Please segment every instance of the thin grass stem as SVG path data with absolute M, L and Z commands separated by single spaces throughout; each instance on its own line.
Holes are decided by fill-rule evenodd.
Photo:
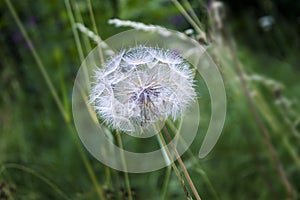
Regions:
M 211 192 L 214 197 L 214 199 L 220 199 L 217 193 L 210 180 L 205 171 L 204 171 L 199 163 L 199 160 L 197 160 L 193 153 L 190 149 L 186 149 L 188 150 L 186 152 L 193 161 L 191 162 L 196 163 L 197 168 L 195 171 L 199 173 L 202 177 L 204 181 L 207 185 Z M 174 135 L 178 134 L 180 128 L 176 128 L 174 124 L 171 120 L 167 120 L 167 124 L 170 129 L 173 130 L 170 132 L 175 133 Z M 184 146 L 188 145 L 185 142 L 180 136 L 178 142 L 179 142 Z
M 173 143 L 169 143 L 171 144 L 172 151 L 173 150 L 177 160 L 186 179 L 188 183 L 191 188 L 194 195 L 197 200 L 201 200 L 201 199 L 196 188 L 195 187 L 193 182 L 189 175 L 189 174 L 179 154 L 176 149 L 176 148 Z M 164 133 L 166 136 L 169 142 L 171 141 L 171 137 L 166 127 L 164 125 L 163 127 Z
M 240 82 L 249 104 L 251 113 L 253 114 L 254 119 L 257 124 L 259 128 L 268 150 L 272 160 L 274 162 L 276 169 L 290 199 L 295 199 L 294 189 L 293 188 L 287 177 L 286 173 L 274 147 L 271 140 L 270 135 L 267 129 L 260 116 L 254 100 L 249 89 L 243 74 L 244 74 L 242 66 L 237 57 L 235 50 L 235 46 L 232 40 L 229 43 L 230 47 L 230 51 L 232 58 L 234 62 L 234 66 L 237 74 L 239 78 Z
M 81 44 L 78 32 L 76 28 L 76 26 L 74 16 L 72 12 L 71 3 L 70 5 L 70 0 L 64 0 L 67 11 L 68 16 L 71 24 L 73 34 L 79 57 L 81 62 L 84 60 L 84 54 L 82 49 L 83 49 Z
M 90 114 L 91 115 L 94 122 L 97 123 L 98 121 L 96 116 L 91 113 L 93 113 L 91 108 L 89 104 L 87 103 L 88 101 L 87 97 L 84 93 L 81 87 L 80 90 L 82 97 L 83 97 Z M 106 182 L 111 189 L 112 187 L 111 171 L 109 167 L 105 166 Z M 75 1 L 75 8 L 74 10 L 75 16 L 77 19 L 77 21 L 81 22 L 83 25 L 83 19 L 81 14 L 78 8 L 78 5 Z M 92 48 L 89 39 L 89 37 L 84 34 L 84 42 L 86 50 L 89 52 L 91 49 Z
M 198 26 L 202 29 L 203 29 L 202 25 L 198 17 L 197 16 L 197 15 L 191 5 L 189 1 L 187 0 L 183 0 L 183 3 L 191 15 L 192 18 Z
M 172 169 L 169 165 L 166 169 L 166 172 L 163 185 L 162 194 L 161 199 L 164 200 L 166 199 L 167 195 L 168 186 L 170 181 L 171 169 Z
M 25 166 L 14 163 L 5 163 L 7 164 L 2 164 L 0 172 L 0 176 L 5 170 L 12 169 L 16 169 L 25 172 L 34 176 L 39 179 L 43 182 L 49 186 L 58 194 L 64 199 L 69 200 L 71 200 L 56 184 L 49 179 L 32 169 Z
M 121 153 L 121 158 L 124 171 L 124 174 L 126 187 L 128 194 L 128 198 L 129 200 L 133 200 L 131 187 L 130 184 L 129 176 L 127 170 L 127 166 L 125 158 L 123 151 L 119 152 Z M 123 149 L 123 147 L 121 135 L 119 131 L 117 130 L 116 136 L 117 138 L 117 142 L 120 148 Z
M 179 0 L 172 0 L 172 1 L 177 8 L 183 15 L 186 19 L 191 25 L 199 34 L 201 38 L 203 38 L 204 41 L 206 41 L 206 35 L 197 24 L 190 16 L 185 9 L 178 1 Z
M 94 31 L 96 34 L 97 35 L 99 36 L 95 20 L 94 13 L 92 7 L 91 0 L 86 0 L 88 1 L 88 5 L 90 16 L 92 23 Z M 98 48 L 99 53 L 100 57 L 101 63 L 104 63 L 104 59 L 102 49 L 100 45 L 100 48 Z
M 48 87 L 61 113 L 69 129 L 72 133 L 73 138 L 77 145 L 80 154 L 84 164 L 93 183 L 95 187 L 100 199 L 105 199 L 101 188 L 97 181 L 96 176 L 93 171 L 91 165 L 88 160 L 82 149 L 82 148 L 79 144 L 78 139 L 75 135 L 75 131 L 71 124 L 70 118 L 70 114 L 66 112 L 61 101 L 58 96 L 56 91 L 46 70 L 44 65 L 41 60 L 40 56 L 37 53 L 34 46 L 27 33 L 16 12 L 13 6 L 10 1 L 11 0 L 6 0 L 6 3 L 18 26 L 29 47 L 42 75 L 45 80 Z M 67 1 L 68 0 L 65 0 L 66 4 L 69 5 Z
M 75 2 L 74 7 L 74 13 L 76 18 L 76 22 L 77 22 L 76 24 L 77 26 L 78 22 L 82 23 L 83 25 L 84 23 L 81 13 L 79 9 L 79 6 L 77 2 Z M 83 39 L 84 41 L 85 47 L 88 53 L 92 48 L 88 37 L 89 36 L 84 35 Z
M 187 198 L 187 199 L 191 199 L 191 197 L 190 193 L 187 188 L 185 184 L 184 180 L 181 175 L 180 172 L 177 167 L 169 150 L 167 147 L 167 145 L 161 131 L 158 129 L 159 130 L 158 133 L 159 138 L 161 142 L 166 148 L 165 149 L 166 154 L 167 152 L 168 157 L 171 162 L 171 165 L 179 181 L 182 186 L 184 191 Z
M 244 94 L 248 102 L 250 111 L 260 131 L 262 137 L 266 145 L 269 154 L 271 159 L 274 163 L 275 167 L 288 195 L 289 199 L 295 199 L 295 195 L 294 190 L 291 184 L 288 179 L 282 163 L 271 140 L 269 132 L 259 112 L 259 109 L 256 104 L 253 96 L 246 81 L 245 75 L 244 68 L 240 61 L 238 57 L 235 43 L 234 39 L 230 36 L 230 32 L 226 26 L 221 26 L 223 27 L 222 32 L 218 36 L 221 37 L 221 41 L 228 41 L 225 43 L 219 43 L 219 46 L 225 46 L 228 55 L 233 62 L 233 68 L 238 78 Z M 214 18 L 210 15 L 211 20 Z M 213 34 L 217 34 L 216 32 Z
M 64 0 L 68 16 L 71 24 L 73 35 L 74 37 L 77 50 L 80 60 L 81 64 L 82 63 L 84 59 L 84 55 L 82 46 L 80 40 L 79 35 L 77 30 L 75 21 L 71 6 L 70 1 L 71 0 Z M 87 81 L 89 80 L 88 73 L 86 68 L 84 68 L 84 72 L 85 80 Z
M 77 136 L 76 131 L 73 126 L 69 123 L 67 123 L 69 131 L 73 134 L 71 134 L 75 142 L 81 158 L 83 161 L 85 167 L 92 182 L 95 188 L 97 194 L 100 200 L 104 200 L 107 198 L 105 198 L 103 190 L 101 186 L 98 182 L 97 178 L 87 157 L 85 153 L 82 148 L 81 144 L 78 137 Z
M 11 1 L 9 0 L 5 0 L 8 7 L 23 36 L 26 41 L 33 56 L 38 66 L 40 71 L 41 71 L 42 75 L 45 80 L 48 87 L 62 115 L 65 120 L 66 121 L 70 121 L 70 115 L 67 113 L 66 112 L 63 106 L 63 104 L 58 95 L 49 77 L 44 65 L 41 60 L 38 54 L 23 25 L 20 20 L 19 16 L 17 14 L 15 9 L 11 3 Z

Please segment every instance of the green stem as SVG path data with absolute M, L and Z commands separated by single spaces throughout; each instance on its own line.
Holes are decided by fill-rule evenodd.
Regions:
M 81 43 L 79 37 L 78 30 L 77 32 L 74 16 L 72 12 L 72 9 L 70 4 L 70 0 L 65 0 L 65 4 L 67 11 L 68 15 L 72 28 L 73 35 L 75 40 L 75 42 L 77 49 L 79 57 L 81 62 L 84 60 L 84 56 Z
M 94 13 L 92 9 L 92 7 L 91 0 L 87 0 L 88 2 L 88 4 L 90 16 L 92 23 L 94 31 L 96 34 L 97 35 L 99 36 L 95 20 Z M 102 49 L 100 45 L 98 49 L 99 52 L 101 63 L 104 63 L 104 59 Z
M 192 162 L 196 164 L 197 167 L 196 172 L 200 173 L 204 181 L 207 185 L 215 199 L 220 199 L 217 193 L 210 180 L 205 171 L 204 171 L 199 163 L 199 160 L 197 159 L 196 158 L 190 149 L 187 149 L 186 153 L 187 153 L 192 160 Z M 175 135 L 179 133 L 179 129 L 181 128 L 176 128 L 172 121 L 170 120 L 167 121 L 168 126 L 172 131 Z M 185 141 L 180 137 L 179 138 L 179 142 L 184 146 L 186 146 L 187 145 Z
M 71 125 L 70 114 L 66 112 L 60 99 L 59 98 L 57 93 L 45 68 L 45 67 L 41 60 L 39 55 L 38 55 L 36 50 L 26 31 L 17 14 L 13 6 L 10 1 L 11 0 L 5 0 L 8 7 L 11 13 L 27 43 L 40 70 L 44 79 L 45 79 L 47 85 L 65 121 L 69 129 L 72 133 L 72 135 L 75 140 L 80 154 L 84 164 L 93 183 L 95 187 L 100 199 L 105 199 L 102 190 L 101 186 L 99 185 L 97 181 L 96 176 L 93 171 L 91 165 L 81 147 L 76 136 L 74 128 Z M 66 0 L 66 4 L 68 8 L 68 4 L 67 0 Z
M 84 58 L 84 55 L 82 46 L 80 41 L 78 32 L 77 30 L 75 21 L 74 16 L 72 12 L 72 8 L 71 7 L 70 2 L 69 0 L 65 0 L 65 4 L 67 11 L 68 15 L 71 25 L 73 34 L 75 41 L 76 46 L 80 60 L 80 62 L 83 62 Z M 88 81 L 89 79 L 87 69 L 86 67 L 83 68 L 84 72 L 85 80 Z
M 100 184 L 98 183 L 97 178 L 87 157 L 85 153 L 82 148 L 81 143 L 78 138 L 75 130 L 73 126 L 69 123 L 68 124 L 68 128 L 72 134 L 71 134 L 76 144 L 78 150 L 80 154 L 81 158 L 83 161 L 85 167 L 92 182 L 94 186 L 99 197 L 99 199 L 104 200 L 106 199 L 104 195 L 103 189 L 102 188 Z
M 106 182 L 111 189 L 112 187 L 112 185 L 111 172 L 109 167 L 105 166 Z M 81 14 L 78 8 L 78 5 L 75 1 L 75 6 L 74 13 L 77 20 L 83 24 L 83 19 Z M 91 49 L 90 40 L 89 42 L 89 37 L 88 37 L 84 34 L 83 33 L 84 39 L 83 37 L 84 41 L 85 47 L 87 51 L 90 51 Z M 84 98 L 85 102 L 88 102 L 87 98 Z M 87 96 L 83 94 L 85 93 L 80 93 L 84 96 L 82 97 L 86 97 Z M 87 104 L 86 104 L 87 106 L 89 105 Z M 97 122 L 97 121 L 98 120 L 94 121 Z
M 185 177 L 195 196 L 197 200 L 201 200 L 201 199 L 196 188 L 195 187 L 191 178 L 190 177 L 188 172 L 181 158 L 174 145 L 171 141 L 171 137 L 168 132 L 167 128 L 164 126 L 163 125 L 163 129 L 166 136 L 171 145 L 172 150 L 173 150 L 177 160 Z
M 57 192 L 63 199 L 70 200 L 70 198 L 56 185 L 50 180 L 32 169 L 24 166 L 22 165 L 17 164 L 13 163 L 6 163 L 8 164 L 4 164 L 1 166 L 0 175 L 6 170 L 9 169 L 15 169 L 20 170 L 27 173 L 32 175 L 38 178 L 43 182 L 45 183 L 53 189 L 53 191 Z
M 35 48 L 26 31 L 17 14 L 15 9 L 11 3 L 11 1 L 9 0 L 5 0 L 10 12 L 12 12 L 11 13 L 25 40 L 28 45 L 31 52 L 41 72 L 44 79 L 45 79 L 46 83 L 49 88 L 52 95 L 57 105 L 65 120 L 66 121 L 70 121 L 70 115 L 67 113 L 66 112 L 60 99 L 59 98 L 57 93 L 44 66 Z
M 271 157 L 275 165 L 277 171 L 280 177 L 288 195 L 290 199 L 295 199 L 294 191 L 292 186 L 287 177 L 286 173 L 274 147 L 271 140 L 270 135 L 263 121 L 260 116 L 254 100 L 252 95 L 251 94 L 243 74 L 244 74 L 243 69 L 240 62 L 239 61 L 236 54 L 234 42 L 230 39 L 229 46 L 231 55 L 234 62 L 234 66 L 240 82 L 247 99 L 249 104 L 250 110 L 253 115 L 254 119 L 257 124 L 259 128 L 268 150 Z
M 168 166 L 166 170 L 165 178 L 164 181 L 162 193 L 162 198 L 160 199 L 165 200 L 167 196 L 166 197 L 167 192 L 170 179 L 171 171 L 172 168 Z
M 197 24 L 189 15 L 185 9 L 178 1 L 179 0 L 172 0 L 172 1 L 178 9 L 183 15 L 186 19 L 199 34 L 204 41 L 206 41 L 206 35 Z
M 171 165 L 179 181 L 182 186 L 184 191 L 187 198 L 187 199 L 191 199 L 191 196 L 185 184 L 184 180 L 181 175 L 180 172 L 174 162 L 174 160 L 168 148 L 167 147 L 167 145 L 163 136 L 161 132 L 162 131 L 158 131 L 158 135 L 161 143 L 162 143 L 162 145 L 166 147 L 165 149 L 165 153 L 166 152 L 168 157 L 171 162 Z
M 77 2 L 75 2 L 74 7 L 74 13 L 76 20 L 77 24 L 79 22 L 83 24 L 84 24 L 82 16 L 80 12 L 79 6 Z M 87 52 L 91 51 L 92 48 L 89 40 L 89 37 L 84 34 L 83 35 L 83 41 L 85 45 L 85 48 Z
M 202 27 L 201 23 L 196 14 L 189 1 L 187 0 L 183 0 L 183 2 L 187 9 L 191 15 L 191 16 L 195 22 L 198 26 L 198 27 L 202 28 Z
M 129 176 L 127 170 L 127 166 L 125 158 L 123 151 L 119 152 L 121 153 L 121 158 L 124 171 L 125 181 L 126 187 L 128 194 L 128 196 L 129 200 L 130 200 L 134 199 L 132 197 L 132 193 L 130 183 Z M 117 142 L 120 148 L 123 149 L 123 147 L 121 135 L 119 131 L 117 129 L 116 137 L 117 135 Z

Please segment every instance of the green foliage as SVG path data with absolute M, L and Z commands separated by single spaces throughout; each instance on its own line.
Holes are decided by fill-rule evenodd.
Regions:
M 89 155 L 81 144 L 75 132 L 72 120 L 71 105 L 72 88 L 76 73 L 81 63 L 77 50 L 66 6 L 68 1 L 36 1 L 28 0 L 11 2 L 38 54 L 68 117 L 63 116 L 35 60 L 28 43 L 24 38 L 7 4 L 8 0 L 0 2 L 0 56 L 1 60 L 0 77 L 0 199 L 96 199 L 101 197 L 101 193 L 109 199 L 126 199 L 126 181 L 123 173 L 108 168 Z M 200 195 L 204 199 L 287 199 L 288 195 L 269 152 L 265 141 L 249 107 L 248 100 L 240 84 L 233 59 L 228 55 L 227 45 L 223 47 L 211 48 L 210 52 L 219 64 L 225 80 L 228 106 L 226 122 L 223 132 L 214 150 L 203 160 L 198 160 L 197 155 L 210 119 L 210 103 L 209 94 L 203 82 L 199 81 L 201 119 L 199 132 L 189 151 L 183 155 L 183 160 Z M 238 18 L 231 17 L 226 26 L 232 28 L 237 41 L 237 57 L 242 64 L 245 72 L 250 78 L 246 80 L 260 115 L 288 178 L 299 198 L 300 188 L 300 143 L 299 68 L 299 32 L 294 28 L 295 24 L 282 18 L 279 11 L 268 11 L 277 20 L 270 31 L 264 31 L 258 28 L 257 19 L 252 10 L 242 12 Z M 164 26 L 182 31 L 191 27 L 171 1 L 109 0 L 91 1 L 98 34 L 104 39 L 126 29 L 108 25 L 107 20 L 114 17 Z M 172 170 L 169 181 L 168 174 L 172 168 L 165 168 L 154 172 L 142 174 L 128 174 L 134 199 L 161 199 L 163 192 L 167 193 L 165 199 L 184 199 L 185 195 L 178 180 Z M 80 22 L 95 32 L 89 10 L 88 1 L 80 0 L 71 0 L 70 3 L 76 22 Z M 80 32 L 79 36 L 84 56 L 96 45 Z M 131 147 L 139 150 L 145 146 L 144 152 L 152 149 L 151 142 L 144 144 L 137 140 Z M 204 12 L 201 1 L 192 1 L 191 3 L 197 14 L 202 16 Z M 271 79 L 283 87 L 277 88 L 269 84 Z M 252 77 L 256 75 L 262 78 L 258 80 Z M 129 143 L 130 139 L 124 138 Z

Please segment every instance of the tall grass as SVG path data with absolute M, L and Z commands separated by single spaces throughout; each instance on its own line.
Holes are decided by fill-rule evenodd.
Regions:
M 0 107 L 1 118 L 0 149 L 0 196 L 9 199 L 187 199 L 199 195 L 204 199 L 299 199 L 300 164 L 299 125 L 300 118 L 298 101 L 300 93 L 297 86 L 299 73 L 293 65 L 298 47 L 290 47 L 284 39 L 280 43 L 288 55 L 280 60 L 275 57 L 259 54 L 248 49 L 242 39 L 236 41 L 230 29 L 230 20 L 221 14 L 217 8 L 225 5 L 214 1 L 204 10 L 202 1 L 181 1 L 173 0 L 166 5 L 156 1 L 144 3 L 149 9 L 140 7 L 141 1 L 107 2 L 68 0 L 62 2 L 40 3 L 30 6 L 31 1 L 22 2 L 20 6 L 16 5 L 14 0 L 6 0 L 0 6 L 1 10 L 8 10 L 2 17 L 0 27 L 6 31 L 0 39 L 4 50 L 0 52 L 3 68 L 0 77 L 2 95 Z M 203 160 L 196 158 L 210 117 L 210 103 L 209 94 L 204 83 L 199 78 L 201 119 L 199 130 L 194 143 L 175 166 L 144 174 L 128 174 L 106 167 L 90 156 L 79 140 L 72 120 L 71 105 L 71 91 L 76 72 L 88 52 L 102 39 L 126 29 L 106 25 L 110 16 L 110 4 L 119 7 L 121 18 L 155 24 L 159 17 L 162 26 L 175 29 L 179 24 L 172 26 L 163 19 L 172 16 L 186 20 L 181 31 L 189 25 L 194 31 L 191 36 L 208 46 L 208 50 L 217 64 L 225 81 L 228 100 L 227 120 L 222 136 L 211 154 Z M 120 147 L 129 142 L 127 138 L 121 138 L 118 133 L 114 136 Z M 199 17 L 199 13 L 207 13 L 208 22 Z M 175 133 L 176 129 L 171 123 L 167 127 Z M 31 17 L 36 20 L 32 25 L 26 20 Z M 296 37 L 293 30 L 288 29 L 291 37 Z M 283 38 L 283 32 L 278 32 L 279 38 Z M 187 182 L 182 184 L 185 173 Z M 272 69 L 266 67 L 266 63 L 272 65 Z M 134 18 L 132 12 L 141 17 Z M 253 42 L 262 43 L 259 38 Z M 255 20 L 250 25 L 255 26 Z M 140 144 L 134 144 L 138 149 Z M 145 143 L 142 148 L 148 148 Z

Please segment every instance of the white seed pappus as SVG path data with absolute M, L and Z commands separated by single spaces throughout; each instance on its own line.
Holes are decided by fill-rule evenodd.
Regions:
M 101 68 L 96 69 L 94 74 L 90 92 L 89 100 L 97 115 L 109 126 L 115 129 L 127 132 L 134 132 L 143 129 L 160 121 L 163 121 L 170 117 L 174 120 L 178 118 L 182 113 L 194 100 L 196 96 L 194 88 L 193 74 L 190 68 L 190 64 L 187 62 L 175 51 L 158 48 L 141 46 L 122 50 L 106 61 Z

